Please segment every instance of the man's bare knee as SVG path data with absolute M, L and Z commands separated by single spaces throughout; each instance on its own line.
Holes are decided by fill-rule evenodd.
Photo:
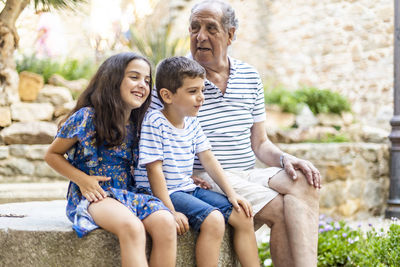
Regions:
M 264 223 L 271 227 L 276 223 L 283 223 L 284 221 L 284 200 L 283 196 L 279 194 L 259 211 L 255 216 L 255 221 Z
M 301 171 L 297 171 L 297 178 L 294 184 L 289 189 L 288 195 L 289 194 L 293 195 L 302 199 L 318 200 L 319 198 L 319 190 L 316 189 L 313 185 L 309 184 L 305 176 Z

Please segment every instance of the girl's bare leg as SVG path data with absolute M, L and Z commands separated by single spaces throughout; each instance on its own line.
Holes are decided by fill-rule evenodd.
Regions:
M 88 211 L 98 226 L 118 236 L 121 252 L 121 266 L 126 267 L 131 266 L 144 267 L 148 266 L 145 251 L 146 238 L 144 225 L 128 208 L 118 201 L 112 198 L 106 198 L 100 201 L 90 204 Z

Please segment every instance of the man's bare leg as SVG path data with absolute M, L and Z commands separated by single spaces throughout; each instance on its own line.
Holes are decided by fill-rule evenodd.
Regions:
M 270 228 L 270 250 L 272 259 L 274 266 L 281 267 L 290 267 L 294 266 L 291 250 L 289 243 L 288 234 L 285 220 L 284 211 L 284 199 L 282 195 L 278 195 L 272 200 L 258 212 L 255 216 L 255 221 L 267 224 Z
M 303 174 L 298 171 L 296 180 L 293 180 L 287 176 L 286 172 L 280 172 L 270 179 L 269 184 L 270 187 L 283 195 L 283 209 L 289 243 L 293 257 L 294 266 L 299 267 L 306 267 L 317 266 L 318 227 L 319 203 L 319 191 L 312 186 L 308 184 Z

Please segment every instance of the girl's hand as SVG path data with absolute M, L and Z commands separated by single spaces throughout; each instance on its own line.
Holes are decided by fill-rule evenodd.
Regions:
M 86 176 L 86 178 L 81 180 L 81 181 L 78 185 L 83 196 L 90 202 L 96 202 L 101 200 L 107 197 L 107 193 L 103 190 L 99 184 L 100 181 L 107 181 L 111 179 L 110 177 L 100 176 Z
M 240 206 L 242 207 L 247 217 L 251 217 L 253 216 L 253 212 L 251 204 L 243 197 L 236 193 L 231 196 L 228 196 L 228 199 L 235 209 L 239 212 L 240 212 Z
M 187 217 L 182 213 L 178 212 L 174 212 L 173 214 L 175 218 L 176 222 L 176 224 L 178 235 L 181 235 L 185 233 L 189 230 L 189 225 Z

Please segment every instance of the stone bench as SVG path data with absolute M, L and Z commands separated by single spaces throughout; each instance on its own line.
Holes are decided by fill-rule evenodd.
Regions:
M 42 266 L 97 266 L 120 266 L 120 253 L 118 240 L 114 235 L 101 229 L 96 230 L 80 240 L 73 231 L 71 225 L 65 214 L 66 200 L 56 200 L 54 201 L 13 203 L 0 205 L 0 266 Z M 195 266 L 195 253 L 194 249 L 197 236 L 196 232 L 190 231 L 184 235 L 178 237 L 177 266 Z M 237 265 L 237 259 L 233 251 L 232 236 L 231 228 L 227 228 L 221 249 L 219 266 L 233 266 Z M 151 245 L 148 241 L 147 248 L 147 253 L 149 253 Z

